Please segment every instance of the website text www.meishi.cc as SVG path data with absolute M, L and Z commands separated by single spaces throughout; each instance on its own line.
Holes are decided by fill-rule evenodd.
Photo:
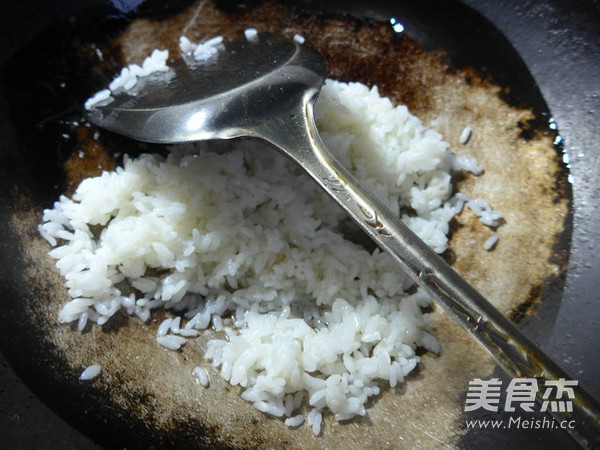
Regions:
M 566 430 L 575 428 L 575 420 L 566 420 L 558 421 L 549 417 L 537 418 L 510 417 L 506 419 L 478 419 L 466 420 L 465 423 L 467 429 L 479 428 L 480 429 L 543 429 L 562 429 Z

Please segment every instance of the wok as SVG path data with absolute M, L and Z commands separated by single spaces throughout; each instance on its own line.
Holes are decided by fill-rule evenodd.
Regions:
M 572 214 L 562 244 L 568 251 L 568 271 L 542 293 L 542 303 L 521 321 L 522 328 L 596 397 L 600 397 L 600 384 L 597 379 L 600 343 L 600 281 L 596 275 L 599 261 L 595 243 L 600 233 L 595 225 L 600 217 L 596 204 L 600 193 L 599 162 L 600 155 L 595 141 L 599 136 L 600 89 L 595 78 L 600 71 L 600 32 L 597 27 L 600 10 L 598 2 L 565 2 L 548 0 L 543 2 L 442 1 L 416 5 L 409 3 L 401 7 L 390 2 L 335 2 L 319 8 L 371 18 L 397 17 L 410 35 L 429 49 L 445 49 L 455 65 L 485 68 L 496 81 L 512 88 L 510 101 L 525 101 L 544 121 L 554 117 L 563 140 L 564 160 L 568 164 L 572 181 Z M 119 440 L 107 435 L 99 415 L 86 416 L 62 402 L 59 394 L 73 392 L 72 383 L 57 383 L 54 377 L 42 378 L 44 368 L 53 366 L 51 354 L 46 358 L 40 350 L 18 301 L 22 290 L 22 248 L 17 247 L 7 226 L 10 211 L 8 198 L 14 199 L 21 169 L 14 165 L 25 148 L 30 156 L 32 142 L 11 119 L 13 111 L 6 101 L 11 88 L 3 81 L 2 87 L 1 157 L 3 174 L 1 292 L 2 307 L 0 343 L 5 359 L 2 365 L 2 435 L 11 447 L 88 448 L 119 446 Z M 28 49 L 27 45 L 52 24 L 61 23 L 63 32 L 53 29 L 56 41 L 79 39 L 114 28 L 115 32 L 134 16 L 157 17 L 183 8 L 187 2 L 109 2 L 101 1 L 44 3 L 27 1 L 1 5 L 0 10 L 3 19 L 2 62 L 8 64 Z M 478 429 L 468 431 L 459 441 L 460 447 L 469 448 L 485 443 L 493 448 L 511 444 L 531 448 L 551 448 L 557 445 L 572 446 L 571 441 L 561 433 L 534 432 L 511 433 Z M 50 146 L 55 152 L 28 163 L 38 177 L 29 186 L 33 201 L 43 204 L 59 194 L 65 183 L 55 167 L 69 149 L 68 143 L 58 140 Z M 51 110 L 33 109 L 32 130 L 56 119 L 52 114 L 74 106 L 89 93 L 89 83 L 81 79 L 81 85 L 66 93 L 64 103 Z M 80 10 L 102 20 L 81 25 Z M 62 67 L 49 65 L 50 72 L 39 76 L 55 76 Z M 92 403 L 90 408 L 103 407 Z

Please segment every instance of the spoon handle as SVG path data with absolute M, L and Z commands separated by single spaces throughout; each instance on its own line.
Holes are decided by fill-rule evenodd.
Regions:
M 444 260 L 419 238 L 394 214 L 363 187 L 346 168 L 334 159 L 322 141 L 316 128 L 313 113 L 313 99 L 309 99 L 294 112 L 285 114 L 257 134 L 300 164 L 378 245 L 392 256 L 404 270 L 423 288 L 466 330 L 473 336 L 496 358 L 500 365 L 511 377 L 534 379 L 542 385 L 547 381 L 570 380 L 569 376 L 531 341 L 522 332 L 447 264 Z M 560 424 L 569 424 L 566 429 L 577 442 L 587 448 L 600 448 L 600 408 L 595 400 L 579 386 L 574 386 L 573 412 L 561 412 L 551 413 Z M 542 403 L 540 388 L 537 400 Z

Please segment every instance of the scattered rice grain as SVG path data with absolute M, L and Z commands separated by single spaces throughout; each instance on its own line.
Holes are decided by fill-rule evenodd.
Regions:
M 207 371 L 203 368 L 202 368 L 198 366 L 193 369 L 193 373 L 197 378 L 201 386 L 205 387 L 209 387 L 209 379 Z
M 81 374 L 79 378 L 80 381 L 88 381 L 92 379 L 97 377 L 101 372 L 102 368 L 100 365 L 96 364 L 87 367 Z
M 484 248 L 485 250 L 490 251 L 494 249 L 497 244 L 499 240 L 499 236 L 497 235 L 493 235 L 487 239 L 484 244 Z
M 460 143 L 464 145 L 467 144 L 472 134 L 472 129 L 468 126 L 466 126 L 462 131 L 459 139 Z

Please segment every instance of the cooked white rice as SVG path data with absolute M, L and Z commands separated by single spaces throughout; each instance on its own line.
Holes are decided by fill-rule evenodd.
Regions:
M 88 366 L 81 374 L 79 378 L 80 381 L 88 381 L 93 379 L 100 375 L 102 368 L 99 364 L 95 364 L 94 365 Z
M 497 244 L 499 240 L 499 236 L 497 235 L 493 235 L 487 239 L 484 243 L 484 249 L 488 251 L 490 251 L 494 249 Z
M 258 32 L 256 28 L 250 27 L 251 28 L 247 28 L 244 30 L 244 34 L 247 40 L 250 41 L 257 39 L 258 35 Z
M 468 126 L 467 125 L 462 131 L 460 135 L 459 140 L 461 144 L 466 145 L 470 139 L 472 134 L 472 129 Z
M 180 39 L 180 47 L 183 52 L 192 55 L 196 61 L 201 61 L 210 59 L 218 54 L 219 48 L 223 40 L 223 36 L 216 36 L 198 44 L 192 44 L 184 35 Z
M 492 227 L 496 227 L 501 224 L 503 219 L 502 214 L 498 211 L 494 210 L 491 206 L 486 200 L 479 198 L 475 199 L 472 199 L 467 202 L 466 205 L 479 219 L 481 223 L 487 226 Z
M 128 91 L 132 89 L 137 83 L 138 78 L 148 77 L 150 75 L 157 72 L 163 72 L 168 70 L 167 61 L 169 52 L 166 50 L 161 50 L 155 49 L 144 61 L 141 66 L 136 64 L 132 64 L 126 67 L 122 68 L 121 72 L 111 81 L 107 89 L 101 90 L 88 99 L 84 105 L 85 109 L 90 110 L 96 105 L 103 102 L 108 103 L 112 101 L 112 93 L 122 91 L 120 90 Z
M 108 89 L 104 89 L 99 91 L 87 100 L 84 105 L 85 109 L 90 110 L 94 106 L 99 103 L 107 101 L 112 101 L 111 95 L 111 91 Z
M 429 316 L 421 310 L 431 302 L 384 252 L 370 252 L 342 236 L 338 230 L 346 216 L 296 165 L 255 140 L 174 145 L 166 158 L 147 154 L 135 159 L 124 158 L 124 166 L 82 182 L 71 199 L 62 195 L 53 208 L 44 211 L 40 233 L 55 247 L 51 252 L 71 298 L 58 314 L 60 323 L 76 322 L 81 330 L 89 320 L 102 325 L 120 310 L 148 321 L 154 308 L 172 308 L 176 318 L 166 318 L 157 328 L 157 343 L 170 350 L 181 350 L 186 342 L 211 325 L 227 337 L 210 341 L 205 355 L 227 381 L 243 388 L 242 397 L 264 413 L 283 418 L 290 427 L 300 426 L 305 419 L 317 435 L 322 431 L 322 412 L 329 411 L 339 421 L 366 414 L 365 401 L 380 393 L 379 380 L 386 380 L 393 388 L 418 365 L 417 346 L 438 353 L 441 345 L 427 330 Z M 498 220 L 490 206 L 464 196 L 451 198 L 451 170 L 472 164 L 457 163 L 439 134 L 427 128 L 403 106 L 396 106 L 363 84 L 326 81 L 316 107 L 316 119 L 323 139 L 338 159 L 438 253 L 447 249 L 449 222 L 466 204 L 490 222 Z M 199 47 L 183 37 L 180 42 L 183 52 L 195 53 Z M 193 370 L 202 385 L 208 385 L 207 373 L 199 367 Z M 125 280 L 136 292 L 125 296 L 117 286 Z M 245 36 L 251 40 L 255 33 L 249 28 Z
M 295 34 L 293 38 L 296 43 L 301 45 L 305 43 L 305 37 L 299 34 Z
M 475 159 L 467 156 L 456 156 L 453 161 L 453 169 L 456 171 L 463 171 L 470 172 L 476 175 L 481 175 L 483 172 L 483 168 L 479 165 Z
M 182 346 L 186 344 L 187 340 L 183 337 L 178 336 L 174 335 L 166 335 L 162 336 L 157 336 L 157 342 L 164 347 L 171 350 L 179 350 Z
M 196 376 L 198 381 L 201 386 L 205 387 L 209 387 L 209 383 L 210 385 L 208 374 L 205 369 L 202 368 L 198 366 L 194 368 L 193 373 Z

